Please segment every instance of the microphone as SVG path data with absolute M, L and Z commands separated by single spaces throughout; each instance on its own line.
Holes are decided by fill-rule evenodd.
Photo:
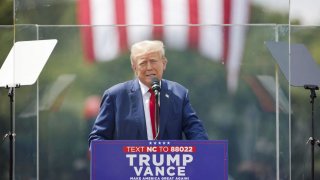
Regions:
M 152 78 L 151 87 L 154 92 L 156 96 L 157 95 L 158 95 L 161 90 L 159 79 L 155 77 Z
M 160 128 L 159 123 L 160 118 L 159 115 L 159 94 L 161 90 L 159 79 L 155 77 L 152 77 L 151 82 L 151 87 L 155 94 L 155 101 L 156 99 L 155 108 L 155 115 L 154 113 L 155 117 L 156 129 L 156 134 L 154 140 L 157 140 L 159 135 L 159 126 Z

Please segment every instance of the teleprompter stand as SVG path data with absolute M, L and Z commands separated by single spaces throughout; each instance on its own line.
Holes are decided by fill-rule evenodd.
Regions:
M 10 106 L 10 128 L 9 132 L 4 135 L 4 139 L 9 138 L 10 143 L 9 174 L 9 179 L 12 180 L 14 179 L 14 164 L 15 160 L 14 156 L 15 148 L 14 144 L 16 135 L 14 125 L 14 111 L 15 89 L 25 85 L 31 85 L 35 83 L 39 75 L 47 61 L 55 46 L 58 40 L 53 39 L 51 40 L 22 41 L 21 41 L 14 44 L 9 53 L 0 70 L 0 87 L 4 87 L 9 90 L 8 94 Z
M 14 109 L 13 105 L 14 99 L 15 88 L 19 88 L 20 86 L 21 85 L 16 85 L 16 87 L 12 87 L 6 86 L 7 89 L 9 89 L 8 95 L 10 104 L 10 128 L 9 132 L 4 135 L 3 140 L 4 140 L 7 138 L 9 138 L 10 143 L 9 144 L 9 153 L 10 151 L 9 159 L 10 163 L 9 172 L 9 176 L 11 180 L 13 177 L 13 162 L 14 158 L 13 154 L 14 150 L 14 140 L 16 133 L 15 135 L 14 128 L 13 129 L 14 125 L 13 126 L 14 119 L 13 115 L 14 113 L 13 109 Z
M 314 138 L 314 101 L 316 97 L 316 90 L 319 90 L 320 80 L 320 71 L 317 64 L 315 62 L 306 48 L 303 44 L 291 44 L 289 47 L 289 44 L 285 42 L 274 42 L 270 41 L 265 43 L 267 47 L 278 64 L 282 72 L 292 87 L 293 86 L 300 87 L 304 87 L 304 89 L 310 90 L 311 115 L 311 137 L 307 140 L 311 145 L 311 174 L 312 180 L 314 180 L 314 145 L 319 143 L 320 141 Z M 290 67 L 289 64 L 289 52 L 291 53 L 290 62 Z M 288 50 L 290 46 L 290 51 Z
M 310 90 L 310 94 L 311 112 L 311 136 L 308 140 L 308 141 L 306 142 L 311 144 L 311 159 L 312 179 L 314 179 L 314 146 L 315 144 L 319 145 L 319 140 L 314 138 L 314 100 L 316 97 L 316 90 L 319 90 L 319 87 L 314 85 L 305 85 L 304 88 Z

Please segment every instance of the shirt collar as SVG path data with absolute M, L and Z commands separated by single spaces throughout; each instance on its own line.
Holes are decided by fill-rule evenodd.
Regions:
M 148 92 L 149 88 L 139 80 L 140 90 L 141 88 L 142 95 L 146 94 Z M 160 88 L 161 86 L 161 80 L 160 82 Z
M 146 94 L 148 91 L 150 89 L 139 80 L 140 90 L 141 88 L 142 95 Z

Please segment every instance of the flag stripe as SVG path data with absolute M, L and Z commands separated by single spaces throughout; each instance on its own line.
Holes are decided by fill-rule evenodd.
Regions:
M 119 45 L 118 30 L 113 26 L 115 23 L 115 16 L 114 1 L 108 0 L 109 1 L 101 0 L 91 0 L 91 7 L 96 11 L 92 11 L 91 16 L 91 20 L 93 25 L 97 25 L 92 28 L 93 34 L 93 44 L 95 59 L 99 61 L 107 61 L 111 60 L 117 56 L 119 52 Z M 104 9 L 103 10 L 98 9 Z
M 230 29 L 229 26 L 225 26 L 223 29 L 223 60 L 222 60 L 225 64 L 227 63 L 229 47 L 229 33 Z M 224 18 L 223 23 L 226 24 L 231 24 L 231 6 L 232 0 L 224 0 L 224 8 L 223 6 L 224 12 Z
M 152 26 L 149 25 L 152 24 L 152 13 L 150 9 L 151 9 L 151 1 L 149 0 L 137 0 L 133 1 L 131 0 L 126 0 L 126 16 L 127 24 L 131 26 L 127 26 L 128 40 L 128 46 L 130 46 L 134 43 L 142 40 L 149 39 L 152 37 Z M 141 25 L 145 25 L 146 26 L 141 26 Z
M 152 3 L 153 22 L 154 25 L 161 25 L 163 24 L 162 11 L 163 11 L 162 4 L 162 0 L 153 0 Z M 154 39 L 159 39 L 160 41 L 163 37 L 163 27 L 159 26 L 155 26 L 153 29 L 153 35 Z
M 246 27 L 237 25 L 230 27 L 230 34 L 228 58 L 227 69 L 227 78 L 228 86 L 229 90 L 234 91 L 235 91 L 236 88 L 238 83 L 238 75 L 240 70 L 242 55 L 243 50 L 244 52 L 244 46 L 245 40 L 244 42 L 246 31 Z M 231 15 L 232 19 L 232 24 L 243 24 L 243 23 L 248 21 L 249 15 L 249 0 L 233 0 L 232 13 Z
M 94 58 L 92 32 L 92 28 L 90 27 L 85 27 L 81 28 L 81 35 L 82 39 L 86 42 L 83 45 L 85 56 L 89 61 L 90 62 L 94 62 Z M 79 0 L 78 7 L 78 19 L 80 23 L 81 24 L 85 25 L 89 25 L 91 24 L 90 17 L 91 12 L 90 11 L 90 5 L 89 0 Z
M 194 25 L 198 25 L 199 23 L 198 5 L 198 0 L 189 0 L 189 24 Z M 190 27 L 189 28 L 189 47 L 197 49 L 198 48 L 199 34 L 199 26 L 192 26 Z
M 199 11 L 199 19 L 200 23 L 206 25 L 200 27 L 199 38 L 199 51 L 205 56 L 213 60 L 217 61 L 221 60 L 222 56 L 223 40 L 223 36 L 222 27 L 218 25 L 223 23 L 223 13 L 222 15 L 223 2 L 221 1 L 203 0 L 199 2 L 199 9 L 202 11 Z
M 188 2 L 185 0 L 163 0 L 163 12 L 164 24 L 169 26 L 164 27 L 164 42 L 167 46 L 167 47 L 176 49 L 180 50 L 184 50 L 187 48 L 188 42 L 188 26 L 185 26 L 189 24 L 188 16 Z
M 115 4 L 116 14 L 116 24 L 119 25 L 126 25 L 126 14 L 125 16 L 126 11 L 125 0 L 114 0 Z M 120 26 L 118 27 L 119 37 L 119 47 L 121 51 L 127 49 L 127 30 L 125 26 Z

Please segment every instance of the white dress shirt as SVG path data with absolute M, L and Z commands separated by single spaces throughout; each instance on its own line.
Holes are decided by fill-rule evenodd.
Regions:
M 143 99 L 144 113 L 145 115 L 146 125 L 148 140 L 153 140 L 153 137 L 152 128 L 150 114 L 149 101 L 151 94 L 151 93 L 147 91 L 150 89 L 139 80 L 140 87 Z

